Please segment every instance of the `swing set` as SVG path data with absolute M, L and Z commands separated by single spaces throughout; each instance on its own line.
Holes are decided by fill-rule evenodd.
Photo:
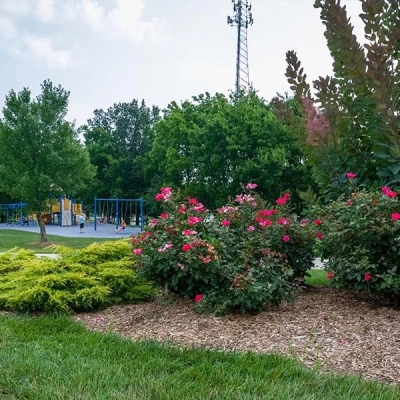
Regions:
M 115 224 L 117 229 L 123 219 L 128 226 L 131 224 L 132 216 L 135 220 L 135 225 L 140 226 L 142 232 L 144 225 L 144 212 L 143 199 L 120 199 L 94 198 L 94 230 L 97 231 L 97 224 L 109 223 L 110 224 Z

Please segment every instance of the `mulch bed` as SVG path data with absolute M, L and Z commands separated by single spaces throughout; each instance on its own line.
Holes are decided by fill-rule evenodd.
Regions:
M 100 312 L 74 315 L 75 319 L 80 321 L 90 329 L 105 332 L 111 330 L 133 340 L 152 339 L 181 346 L 198 346 L 228 351 L 236 350 L 265 353 L 274 352 L 296 358 L 306 365 L 312 367 L 317 366 L 323 370 L 332 372 L 361 374 L 365 378 L 390 383 L 400 384 L 400 310 L 373 303 L 369 298 L 346 291 L 339 291 L 326 287 L 313 287 L 302 292 L 294 303 L 284 304 L 278 308 L 255 315 L 230 315 L 219 317 L 212 315 L 197 314 L 194 310 L 192 301 L 176 300 L 169 302 L 161 298 L 149 303 L 130 305 L 115 306 Z

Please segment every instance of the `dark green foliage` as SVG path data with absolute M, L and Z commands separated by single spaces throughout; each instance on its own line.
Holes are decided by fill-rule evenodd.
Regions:
M 126 240 L 91 245 L 84 249 L 76 250 L 57 246 L 56 251 L 60 254 L 60 259 L 37 258 L 33 252 L 29 251 L 14 249 L 0 256 L 0 308 L 10 310 L 24 312 L 38 311 L 53 312 L 65 312 L 91 310 L 105 307 L 109 305 L 124 302 L 135 302 L 149 299 L 154 293 L 154 289 L 142 279 L 137 278 L 133 268 L 133 262 L 130 245 Z
M 317 182 L 328 199 L 337 198 L 342 192 L 346 172 L 352 171 L 360 177 L 359 184 L 376 187 L 389 185 L 395 189 L 400 188 L 400 70 L 400 0 L 361 0 L 362 13 L 359 15 L 364 23 L 365 45 L 359 43 L 347 14 L 346 7 L 337 0 L 316 0 L 315 7 L 320 9 L 320 15 L 325 28 L 325 36 L 333 61 L 334 77 L 321 77 L 313 82 L 316 97 L 313 99 L 303 70 L 295 52 L 289 51 L 286 58 L 288 65 L 286 75 L 297 100 L 302 106 L 302 117 L 293 118 L 293 112 L 279 99 L 274 99 L 276 113 L 285 124 L 297 125 L 297 131 L 303 131 L 303 142 L 308 141 L 306 152 Z M 313 102 L 319 106 L 318 110 L 312 107 Z M 324 128 L 318 123 L 324 120 Z
M 360 191 L 352 194 L 348 201 L 338 200 L 316 209 L 322 220 L 325 233 L 324 239 L 321 243 L 322 258 L 328 260 L 326 268 L 331 272 L 332 280 L 336 287 L 367 291 L 372 294 L 381 294 L 393 297 L 398 300 L 400 296 L 400 268 L 399 264 L 400 254 L 400 220 L 395 219 L 400 216 L 400 206 L 397 200 L 376 191 Z
M 208 93 L 194 97 L 192 101 L 185 101 L 180 105 L 174 102 L 169 105 L 164 113 L 164 118 L 155 125 L 153 145 L 145 165 L 148 175 L 154 181 L 150 190 L 153 198 L 160 186 L 170 186 L 179 187 L 184 194 L 200 198 L 208 208 L 215 208 L 225 204 L 226 200 L 240 191 L 242 185 L 249 181 L 257 183 L 260 195 L 271 203 L 284 191 L 289 190 L 293 195 L 293 203 L 297 205 L 301 202 L 297 195 L 298 190 L 306 190 L 311 181 L 310 169 L 303 162 L 304 154 L 297 143 L 292 131 L 277 120 L 263 99 L 258 96 L 254 91 L 246 95 L 226 97 L 220 93 L 212 96 Z

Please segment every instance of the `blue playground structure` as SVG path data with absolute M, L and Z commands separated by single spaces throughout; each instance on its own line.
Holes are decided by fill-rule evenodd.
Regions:
M 113 199 L 105 198 L 94 198 L 94 229 L 96 232 L 98 223 L 114 223 L 117 229 L 121 221 L 124 220 L 129 226 L 133 215 L 138 223 L 142 232 L 144 225 L 144 206 L 143 199 L 121 199 L 117 198 Z M 132 210 L 132 205 L 135 205 L 135 210 Z
M 0 210 L 4 210 L 5 216 L 5 221 L 4 221 L 7 225 L 32 226 L 38 226 L 37 218 L 35 214 L 24 214 L 24 210 L 27 205 L 28 204 L 21 202 L 18 203 L 0 204 Z

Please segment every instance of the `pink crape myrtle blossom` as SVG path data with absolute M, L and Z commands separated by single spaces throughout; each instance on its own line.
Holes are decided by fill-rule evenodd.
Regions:
M 254 183 L 249 183 L 244 187 L 247 189 L 254 189 L 258 187 L 258 185 Z

